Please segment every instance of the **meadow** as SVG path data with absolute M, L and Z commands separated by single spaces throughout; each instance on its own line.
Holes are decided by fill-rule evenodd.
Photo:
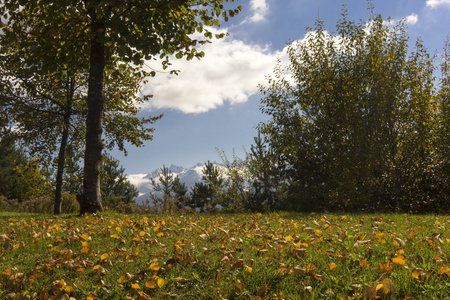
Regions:
M 88 216 L 64 215 L 58 216 L 1 212 L 0 217 L 0 299 L 278 299 L 450 299 L 450 216 L 393 214 L 377 215 L 349 214 L 293 214 L 289 213 L 247 214 L 127 215 L 109 212 Z

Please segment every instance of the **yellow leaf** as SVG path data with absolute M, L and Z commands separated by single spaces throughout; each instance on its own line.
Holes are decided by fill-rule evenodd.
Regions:
M 450 267 L 443 266 L 439 268 L 437 273 L 439 274 L 437 275 L 443 275 L 445 274 L 450 277 Z
M 106 253 L 105 253 L 101 255 L 100 259 L 103 260 L 104 260 L 110 256 Z
M 334 263 L 333 262 L 329 263 L 329 271 L 332 271 L 336 269 L 337 267 L 338 266 Z
M 87 300 L 94 300 L 94 298 L 92 294 L 91 294 L 87 296 L 86 299 Z
M 408 240 L 409 239 L 412 239 L 416 234 L 417 233 L 413 230 L 410 230 L 407 235 Z
M 140 288 L 139 284 L 135 283 L 131 283 L 131 287 L 134 289 L 140 289 Z
M 288 242 L 292 240 L 294 238 L 290 235 L 288 235 L 285 237 L 285 241 Z
M 244 284 L 242 283 L 238 283 L 237 282 L 236 287 L 239 293 L 240 292 L 244 289 Z
M 126 277 L 127 276 L 124 275 L 120 276 L 117 280 L 117 282 L 121 284 L 122 283 L 125 281 Z
M 93 268 L 93 270 L 96 270 L 100 268 L 102 266 L 98 265 L 95 265 Z
M 150 264 L 149 268 L 153 271 L 159 271 L 160 267 L 158 262 L 154 262 Z
M 153 289 L 157 288 L 157 284 L 153 281 L 148 281 L 150 282 L 146 282 L 145 285 L 148 289 L 149 288 Z
M 423 269 L 417 268 L 415 268 L 412 272 L 412 274 L 411 274 L 414 279 L 419 279 L 421 275 L 426 273 Z M 439 274 L 439 271 L 438 272 Z
M 382 273 L 389 273 L 393 272 L 393 268 L 391 267 L 389 263 L 385 262 L 387 263 L 378 263 L 379 268 Z
M 157 281 L 157 283 L 158 287 L 162 288 L 167 282 L 166 280 L 162 278 L 158 278 Z
M 79 237 L 85 240 L 86 242 L 89 238 L 89 234 L 88 233 L 84 233 L 79 236 Z
M 113 234 L 109 237 L 117 239 L 121 239 L 123 238 L 119 235 L 117 234 Z
M 159 232 L 157 235 L 157 237 L 163 237 L 164 235 L 164 233 L 163 232 Z
M 87 242 L 82 242 L 82 249 L 79 251 L 82 253 L 89 253 L 89 249 L 88 244 Z
M 244 270 L 246 273 L 252 273 L 252 269 L 253 271 L 252 267 L 248 266 L 246 266 Z
M 315 269 L 316 266 L 314 264 L 310 263 L 308 264 L 306 270 L 307 268 L 307 272 L 309 272 Z
M 401 266 L 405 264 L 405 257 L 401 255 L 399 255 L 391 259 L 392 263 L 397 264 L 395 265 Z

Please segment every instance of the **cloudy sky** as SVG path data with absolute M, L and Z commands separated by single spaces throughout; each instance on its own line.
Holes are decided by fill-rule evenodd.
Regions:
M 172 60 L 173 68 L 181 71 L 178 76 L 170 75 L 161 72 L 142 88 L 142 93 L 154 95 L 152 100 L 144 105 L 141 112 L 141 116 L 164 114 L 163 118 L 155 123 L 154 139 L 140 148 L 128 147 L 129 154 L 126 158 L 119 151 L 113 151 L 113 156 L 120 160 L 127 174 L 137 174 L 148 173 L 164 165 L 168 166 L 172 164 L 188 167 L 208 161 L 222 162 L 215 148 L 224 150 L 231 158 L 234 149 L 238 156 L 243 157 L 243 148 L 248 149 L 257 133 L 255 126 L 267 118 L 259 111 L 259 103 L 261 96 L 258 91 L 258 84 L 266 84 L 265 76 L 271 73 L 278 59 L 283 59 L 286 42 L 303 39 L 306 33 L 305 26 L 313 27 L 318 16 L 324 21 L 326 29 L 331 33 L 335 30 L 336 22 L 340 19 L 343 3 L 347 5 L 350 20 L 367 20 L 368 14 L 366 0 L 241 0 L 234 3 L 244 8 L 240 14 L 221 26 L 218 30 L 228 32 L 229 36 L 202 47 L 206 57 L 196 61 Z M 386 21 L 390 16 L 392 21 L 406 19 L 411 46 L 419 36 L 431 54 L 441 53 L 446 38 L 450 33 L 450 0 L 373 0 L 376 13 L 380 13 Z M 148 62 L 147 67 L 158 70 L 161 66 L 155 62 Z

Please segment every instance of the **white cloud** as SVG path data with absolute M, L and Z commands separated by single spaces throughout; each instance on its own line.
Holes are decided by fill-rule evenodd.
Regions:
M 144 109 L 161 108 L 177 109 L 185 113 L 202 113 L 222 105 L 227 101 L 233 104 L 247 101 L 250 96 L 258 92 L 257 85 L 265 82 L 265 76 L 273 70 L 280 52 L 270 52 L 268 48 L 257 45 L 246 44 L 239 40 L 233 40 L 230 36 L 226 38 L 214 41 L 198 48 L 205 52 L 205 56 L 200 60 L 195 59 L 191 61 L 173 59 L 171 68 L 181 70 L 180 75 L 158 74 L 142 87 L 143 94 L 153 94 L 153 99 L 144 104 Z
M 403 18 L 406 24 L 411 25 L 413 25 L 417 23 L 418 21 L 418 15 L 414 13 L 412 13 L 412 14 Z M 394 19 L 392 19 L 388 21 L 384 21 L 384 24 L 387 25 L 394 25 L 400 20 Z
M 251 0 L 250 3 L 250 7 L 253 14 L 249 17 L 248 17 L 240 24 L 249 23 L 257 23 L 262 21 L 265 20 L 266 13 L 268 12 L 268 6 L 266 2 L 266 0 Z
M 418 15 L 413 13 L 413 14 L 410 15 L 405 18 L 407 24 L 409 24 L 413 25 L 417 23 L 418 21 Z
M 431 8 L 433 9 L 441 5 L 448 5 L 450 4 L 450 0 L 427 0 L 426 2 L 426 6 Z

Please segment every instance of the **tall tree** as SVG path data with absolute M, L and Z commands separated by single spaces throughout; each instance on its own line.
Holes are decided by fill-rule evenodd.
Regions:
M 65 68 L 51 74 L 45 71 L 46 60 L 24 57 L 24 49 L 14 50 L 25 38 L 16 35 L 13 40 L 8 34 L 0 37 L 1 53 L 5 54 L 0 66 L 3 76 L 0 82 L 1 86 L 0 95 L 3 100 L 1 104 L 2 110 L 9 115 L 9 122 L 15 126 L 15 130 L 10 132 L 13 138 L 22 140 L 33 155 L 39 155 L 44 165 L 52 165 L 51 161 L 55 159 L 56 171 L 55 201 L 54 210 L 55 215 L 61 213 L 64 170 L 67 164 L 75 163 L 81 158 L 81 150 L 84 145 L 82 136 L 85 132 L 86 102 L 87 77 L 82 69 L 69 70 Z M 144 101 L 138 96 L 138 91 L 142 78 L 133 72 L 134 68 L 122 64 L 119 68 L 112 73 L 106 73 L 105 88 L 106 107 L 104 127 L 106 147 L 111 148 L 117 143 L 119 149 L 126 152 L 123 144 L 127 141 L 137 146 L 141 145 L 143 140 L 151 139 L 153 129 L 143 127 L 154 122 L 161 116 L 150 118 L 138 118 L 136 105 Z M 9 42 L 5 43 L 8 38 Z
M 163 60 L 163 68 L 168 66 L 168 56 L 173 54 L 178 58 L 186 57 L 188 59 L 203 57 L 204 53 L 193 48 L 200 43 L 204 43 L 213 38 L 213 34 L 203 25 L 218 26 L 220 17 L 227 20 L 229 16 L 233 16 L 239 12 L 240 6 L 236 9 L 225 10 L 221 0 L 139 0 L 133 1 L 111 0 L 107 1 L 99 0 L 28 1 L 12 0 L 0 4 L 0 14 L 7 17 L 2 23 L 3 30 L 13 35 L 22 31 L 29 37 L 39 36 L 40 42 L 27 47 L 26 56 L 45 56 L 44 60 L 49 62 L 48 68 L 53 71 L 59 66 L 66 65 L 70 67 L 77 65 L 77 57 L 88 57 L 87 71 L 89 71 L 87 92 L 86 145 L 84 160 L 84 184 L 82 213 L 102 211 L 101 194 L 99 180 L 103 145 L 102 140 L 102 129 L 105 106 L 104 87 L 104 70 L 116 70 L 121 62 L 131 62 L 139 66 L 147 60 L 159 57 Z M 195 32 L 204 33 L 204 40 L 196 40 L 193 35 Z M 214 37 L 219 38 L 225 35 L 221 34 Z

